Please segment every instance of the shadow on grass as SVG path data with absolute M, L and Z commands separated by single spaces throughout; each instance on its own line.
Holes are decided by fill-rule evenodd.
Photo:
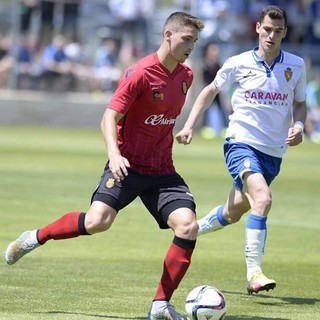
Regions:
M 228 316 L 227 314 L 226 320 L 291 320 L 288 318 L 271 318 L 251 316 Z
M 147 318 L 145 317 L 125 317 L 119 316 L 92 314 L 88 313 L 74 312 L 62 311 L 57 310 L 57 311 L 38 312 L 36 312 L 34 313 L 41 314 L 48 314 L 46 315 L 54 314 L 76 315 L 89 317 L 96 318 L 112 319 L 133 320 L 144 320 Z
M 302 305 L 313 305 L 320 301 L 320 299 L 312 298 L 283 297 L 268 295 L 258 294 L 260 295 L 251 295 L 253 296 L 246 295 L 241 292 L 233 292 L 223 291 L 226 293 L 233 295 L 244 295 L 249 298 L 253 297 L 267 299 L 264 301 L 258 301 L 256 302 L 263 305 L 276 306 L 285 303 L 289 304 Z M 40 314 L 58 314 L 86 316 L 87 317 L 120 320 L 145 320 L 147 317 L 127 317 L 107 315 L 76 312 L 63 311 L 55 310 L 57 311 L 38 312 L 34 312 Z M 227 315 L 226 319 L 231 320 L 291 320 L 287 318 L 278 318 L 262 317 L 243 315 L 235 316 Z
M 61 314 L 61 315 L 65 314 L 72 315 L 76 315 L 96 318 L 113 319 L 118 320 L 116 319 L 125 320 L 144 320 L 147 318 L 145 317 L 123 317 L 119 316 L 103 315 L 84 313 L 75 312 L 57 311 L 50 311 L 46 312 L 38 312 L 38 314 Z M 227 315 L 226 319 L 229 320 L 291 320 L 287 318 L 267 318 L 265 317 L 247 316 L 242 315 L 238 316 L 229 316 Z
M 275 301 L 273 303 L 272 300 L 279 300 L 288 304 L 301 305 L 313 305 L 319 302 L 320 302 L 320 299 L 314 298 L 309 298 L 289 297 L 285 297 L 275 296 L 270 293 L 270 295 L 265 295 L 260 293 L 258 294 L 252 294 L 251 297 L 253 297 L 262 298 L 270 301 L 263 302 L 259 301 L 258 303 L 266 305 L 276 305 L 280 303 Z M 227 293 L 233 295 L 243 295 L 249 297 L 250 297 L 248 294 L 245 294 L 241 292 L 229 292 L 225 290 L 224 293 Z
M 273 306 L 296 305 L 314 305 L 320 301 L 320 299 L 312 298 L 285 297 L 276 296 L 260 294 L 254 294 L 250 296 L 241 292 L 232 292 L 224 290 L 223 292 L 233 295 L 240 295 L 245 296 L 249 298 L 258 298 L 257 303 L 266 306 Z M 250 316 L 246 315 L 232 316 L 227 315 L 226 319 L 231 320 L 290 320 L 287 318 L 277 318 Z M 259 299 L 265 299 L 262 301 Z

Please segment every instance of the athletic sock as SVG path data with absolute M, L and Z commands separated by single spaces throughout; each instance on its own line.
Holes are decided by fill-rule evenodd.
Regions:
M 251 213 L 248 218 L 246 226 L 245 247 L 246 258 L 247 272 L 247 278 L 249 282 L 252 275 L 256 272 L 260 272 L 262 271 L 261 267 L 262 257 L 264 253 L 265 246 L 267 234 L 267 224 L 266 226 L 267 217 L 263 216 L 259 216 Z
M 81 235 L 88 235 L 88 232 L 86 231 L 84 223 L 85 219 L 85 213 L 81 212 L 69 212 L 63 216 L 59 219 L 48 225 L 38 230 L 37 234 L 38 242 L 41 244 L 47 243 L 46 242 L 51 239 L 58 240 L 72 238 L 77 237 Z
M 211 210 L 210 213 L 201 219 L 197 221 L 199 226 L 198 235 L 201 235 L 210 232 L 216 231 L 221 229 L 228 225 L 230 223 L 224 218 L 223 213 L 224 205 L 220 205 Z
M 196 244 L 196 240 L 189 240 L 180 238 L 175 236 L 165 258 L 163 268 L 163 272 L 154 300 L 161 300 L 170 301 L 171 298 L 176 288 L 177 288 L 188 269 L 191 262 L 191 257 Z
M 157 310 L 161 310 L 165 308 L 168 304 L 168 301 L 162 300 L 154 300 L 151 305 L 150 312 L 151 314 L 156 312 Z

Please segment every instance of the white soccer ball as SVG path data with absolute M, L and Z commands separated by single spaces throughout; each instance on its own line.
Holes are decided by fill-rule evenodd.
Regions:
M 190 320 L 222 320 L 225 318 L 227 311 L 227 303 L 223 293 L 218 289 L 212 286 L 207 285 L 203 285 L 197 287 L 190 291 L 186 299 L 185 308 L 188 316 Z

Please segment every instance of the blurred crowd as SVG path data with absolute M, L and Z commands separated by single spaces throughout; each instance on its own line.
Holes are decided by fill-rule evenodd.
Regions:
M 269 4 L 275 4 L 285 7 L 288 13 L 289 21 L 288 35 L 285 41 L 295 45 L 320 45 L 320 0 L 236 0 L 175 0 L 171 1 L 149 0 L 48 0 L 21 0 L 16 2 L 19 8 L 9 7 L 18 14 L 17 21 L 19 28 L 12 26 L 9 32 L 0 34 L 0 88 L 11 87 L 16 89 L 49 90 L 100 91 L 112 90 L 117 82 L 123 69 L 134 61 L 153 50 L 159 44 L 155 42 L 162 36 L 159 26 L 170 11 L 181 10 L 197 15 L 205 21 L 206 28 L 201 34 L 203 46 L 211 42 L 236 46 L 254 42 L 256 38 L 255 23 L 262 8 Z M 17 30 L 13 35 L 12 30 Z
M 206 27 L 201 34 L 200 54 L 193 55 L 192 59 L 198 59 L 197 64 L 203 70 L 201 82 L 206 83 L 212 78 L 224 59 L 236 50 L 228 50 L 224 48 L 252 48 L 256 40 L 255 25 L 262 8 L 270 4 L 284 7 L 288 14 L 288 33 L 284 43 L 296 48 L 298 55 L 303 48 L 308 48 L 308 52 L 303 54 L 311 71 L 308 81 L 308 96 L 310 111 L 306 131 L 313 141 L 320 141 L 320 78 L 314 70 L 320 67 L 319 53 L 320 43 L 320 0 L 171 0 L 49 0 L 21 0 L 16 2 L 17 8 L 8 0 L 10 13 L 16 12 L 16 19 L 10 19 L 7 30 L 0 24 L 0 88 L 8 88 L 22 90 L 38 90 L 86 92 L 106 92 L 114 89 L 124 69 L 134 61 L 151 52 L 158 46 L 161 38 L 161 26 L 168 13 L 178 10 L 189 12 L 203 19 Z M 225 127 L 229 110 L 227 97 L 222 96 L 213 109 L 209 110 L 204 120 L 204 129 L 211 128 L 207 133 L 207 137 L 219 135 Z M 210 123 L 211 118 L 215 119 L 215 124 Z
M 147 12 L 152 12 L 149 8 L 152 1 L 112 0 L 107 1 L 63 0 L 23 0 L 17 2 L 18 8 L 13 7 L 13 3 L 9 8 L 18 13 L 17 22 L 18 28 L 13 25 L 5 33 L 0 28 L 0 88 L 8 88 L 34 90 L 83 91 L 91 92 L 112 90 L 119 79 L 123 69 L 136 59 L 150 51 L 147 36 Z

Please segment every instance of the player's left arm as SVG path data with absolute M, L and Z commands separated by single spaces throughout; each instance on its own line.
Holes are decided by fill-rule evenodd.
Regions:
M 286 140 L 287 145 L 291 146 L 295 146 L 301 143 L 303 140 L 304 125 L 306 120 L 307 114 L 307 110 L 306 101 L 298 102 L 299 101 L 294 101 L 293 108 L 293 116 L 294 126 L 289 129 L 288 136 Z
M 123 114 L 112 109 L 107 107 L 101 121 L 101 128 L 107 149 L 109 160 L 109 167 L 115 179 L 120 182 L 124 177 L 128 175 L 127 168 L 131 166 L 127 158 L 123 157 L 120 151 L 118 143 L 118 134 L 117 125 L 124 115 Z

